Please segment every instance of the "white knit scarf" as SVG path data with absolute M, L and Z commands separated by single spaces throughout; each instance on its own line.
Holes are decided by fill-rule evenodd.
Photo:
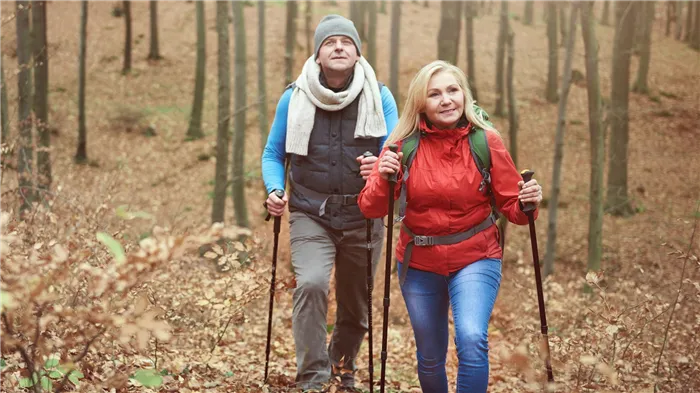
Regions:
M 354 138 L 377 138 L 385 136 L 387 133 L 382 104 L 381 96 L 375 73 L 365 58 L 361 57 L 354 67 L 354 75 L 351 84 L 345 91 L 335 92 L 321 85 L 319 77 L 321 72 L 320 67 L 311 56 L 306 62 L 299 77 L 295 83 L 288 110 L 286 144 L 286 152 L 304 156 L 308 155 L 308 146 L 314 123 L 315 113 L 317 107 L 327 111 L 339 111 L 351 104 L 359 96 L 357 124 L 354 133 Z

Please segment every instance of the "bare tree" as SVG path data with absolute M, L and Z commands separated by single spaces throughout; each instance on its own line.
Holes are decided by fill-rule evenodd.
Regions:
M 563 152 L 564 136 L 566 124 L 566 112 L 571 81 L 573 55 L 575 43 L 575 38 L 578 8 L 578 3 L 574 3 L 571 10 L 568 33 L 566 41 L 566 54 L 564 68 L 564 73 L 562 79 L 562 93 L 558 105 L 558 118 L 555 135 L 555 147 L 551 188 L 551 195 L 548 210 L 548 219 L 547 246 L 544 261 L 544 267 L 543 274 L 546 276 L 553 273 L 556 250 L 557 224 L 558 201 L 559 197 L 561 180 L 561 170 L 563 159 Z
M 550 102 L 556 102 L 558 98 L 557 89 L 558 67 L 557 29 L 557 4 L 553 1 L 546 3 L 547 15 L 547 24 L 548 46 L 549 53 L 548 64 L 547 86 L 546 91 L 546 99 Z
M 379 1 L 380 4 L 379 13 L 386 14 L 387 14 L 386 1 L 387 0 L 383 0 Z
M 74 158 L 75 162 L 81 164 L 87 162 L 87 153 L 86 148 L 87 140 L 85 102 L 86 72 L 86 60 L 88 8 L 88 4 L 87 0 L 82 0 L 81 7 L 80 37 L 79 52 L 79 67 L 78 90 L 78 142 L 76 154 Z
M 235 67 L 234 124 L 233 159 L 232 181 L 234 210 L 236 223 L 240 227 L 249 227 L 248 214 L 245 196 L 245 130 L 246 86 L 247 82 L 246 65 L 246 40 L 243 10 L 243 3 L 238 1 L 232 1 L 233 15 L 235 51 L 234 55 Z
M 688 5 L 687 10 L 685 26 L 685 33 L 683 37 L 683 41 L 690 42 L 690 38 L 693 24 L 693 11 L 697 9 L 698 7 L 697 3 L 693 1 L 688 1 Z
M 558 10 L 559 16 L 559 30 L 561 38 L 560 41 L 560 46 L 563 47 L 566 41 L 567 33 L 568 29 L 566 21 L 566 10 L 568 6 L 568 1 L 559 2 Z
M 32 43 L 34 58 L 34 84 L 35 88 L 33 104 L 34 108 L 36 127 L 39 140 L 37 155 L 37 166 L 38 172 L 37 187 L 42 190 L 49 190 L 52 181 L 50 155 L 50 131 L 48 125 L 48 88 L 49 80 L 47 34 L 46 1 L 34 1 L 32 8 Z M 45 194 L 40 196 L 44 198 Z
M 671 32 L 671 25 L 675 17 L 675 2 L 669 0 L 666 4 L 666 19 L 665 34 L 666 36 L 670 36 Z
M 196 15 L 197 43 L 195 80 L 193 104 L 188 129 L 186 135 L 187 140 L 201 139 L 204 135 L 202 129 L 202 118 L 205 84 L 206 62 L 206 34 L 204 1 L 195 1 Z
M 19 99 L 18 103 L 19 121 L 19 155 L 18 159 L 19 193 L 21 199 L 20 214 L 24 213 L 31 208 L 34 195 L 32 176 L 33 145 L 32 136 L 32 91 L 31 66 L 30 13 L 29 1 L 19 0 L 16 4 L 17 57 L 19 70 L 18 77 L 18 89 Z
M 265 37 L 265 1 L 259 0 L 257 4 L 258 16 L 258 45 L 257 49 L 258 73 L 258 88 L 260 96 L 259 103 L 259 120 L 261 143 L 261 147 L 265 146 L 268 136 L 268 124 L 266 84 Z M 309 52 L 313 54 L 313 47 L 309 46 Z M 307 3 L 307 7 L 311 7 L 311 5 Z M 228 35 L 226 39 L 228 40 Z
M 224 222 L 226 193 L 228 182 L 227 172 L 228 168 L 229 141 L 230 107 L 231 100 L 230 83 L 230 61 L 229 32 L 228 28 L 229 20 L 228 0 L 218 0 L 216 4 L 216 23 L 217 37 L 218 75 L 217 134 L 214 194 L 212 212 L 212 223 Z M 264 3 L 259 0 L 258 7 Z
M 602 249 L 603 209 L 603 179 L 604 171 L 605 139 L 602 122 L 602 100 L 600 89 L 598 66 L 598 45 L 595 30 L 595 24 L 592 14 L 592 2 L 581 2 L 581 22 L 585 53 L 589 124 L 591 171 L 590 175 L 589 208 L 588 257 L 588 271 L 597 271 L 601 269 Z
M 0 86 L 0 114 L 1 120 L 0 143 L 4 144 L 7 143 L 9 130 L 8 103 L 6 83 L 5 82 L 3 65 L 4 61 L 0 58 L 0 79 L 1 77 Z
M 478 90 L 476 84 L 476 75 L 474 53 L 474 25 L 473 20 L 476 13 L 477 5 L 475 2 L 465 2 L 464 6 L 465 12 L 466 47 L 467 63 L 467 71 L 468 81 L 470 85 L 474 100 L 478 102 Z
M 642 23 L 637 28 L 640 32 L 639 48 L 640 54 L 640 58 L 636 81 L 633 86 L 632 90 L 643 94 L 647 94 L 649 90 L 647 81 L 650 63 L 651 49 L 651 40 L 654 16 L 655 14 L 655 5 L 654 1 L 646 1 L 640 3 L 640 11 L 641 18 L 639 19 Z
M 366 4 L 368 16 L 368 29 L 367 40 L 369 44 L 369 47 L 367 51 L 367 59 L 370 64 L 376 69 L 377 63 L 376 64 L 377 48 L 377 6 L 376 1 L 370 1 Z
M 400 102 L 399 85 L 399 72 L 400 36 L 400 30 L 401 6 L 402 2 L 398 1 L 392 2 L 390 50 L 390 79 L 389 83 L 391 91 L 396 98 L 397 106 Z
M 307 51 L 309 56 L 313 55 L 314 48 L 313 47 L 313 42 L 312 37 L 314 33 L 312 28 L 311 21 L 313 10 L 313 0 L 307 0 L 305 4 L 305 25 L 306 45 Z M 262 3 L 264 1 L 259 0 L 258 4 Z M 264 4 L 262 7 L 264 8 Z
M 438 58 L 446 61 L 452 64 L 456 64 L 457 60 L 459 39 L 461 24 L 461 2 L 457 1 L 451 1 L 443 0 L 441 3 L 441 16 L 439 32 L 437 38 Z
M 523 21 L 525 25 L 531 25 L 533 24 L 534 4 L 534 0 L 527 0 L 525 1 L 525 5 L 524 16 Z
M 284 83 L 287 85 L 293 82 L 294 48 L 296 44 L 296 25 L 297 3 L 295 0 L 289 0 L 286 4 L 286 22 L 285 45 L 285 78 Z
M 681 40 L 682 38 L 682 30 L 683 26 L 682 19 L 683 1 L 677 1 L 675 2 L 676 6 L 675 9 L 676 13 L 675 24 L 675 36 L 676 40 Z
M 125 23 L 125 36 L 124 57 L 124 61 L 123 65 L 122 74 L 128 74 L 131 70 L 132 40 L 131 5 L 130 0 L 124 0 L 123 3 Z
M 515 33 L 510 27 L 507 42 L 508 48 L 507 52 L 506 83 L 507 88 L 508 104 L 509 134 L 510 146 L 509 151 L 516 168 L 518 164 L 518 152 L 517 135 L 519 127 L 519 118 L 517 108 L 517 102 L 514 89 L 514 74 L 515 52 L 514 43 Z
M 360 36 L 361 40 L 366 41 L 367 39 L 366 23 L 367 9 L 367 1 L 350 1 L 350 20 L 352 20 L 355 25 L 358 32 Z
M 158 27 L 157 0 L 149 0 L 150 24 L 150 42 L 148 59 L 153 60 L 159 60 L 162 58 L 159 51 Z
M 505 92 L 504 79 L 505 50 L 509 27 L 508 22 L 508 2 L 502 0 L 501 3 L 500 17 L 499 32 L 497 44 L 496 61 L 496 83 L 496 104 L 494 112 L 494 116 L 505 116 L 505 102 L 506 96 Z
M 605 26 L 609 26 L 610 24 L 610 6 L 611 0 L 604 0 L 603 3 L 603 10 L 601 18 L 601 25 Z
M 696 50 L 700 50 L 700 6 L 696 3 L 692 6 L 695 13 L 693 29 L 691 33 L 690 43 L 690 47 Z
M 638 3 L 631 1 L 615 1 L 616 25 L 613 49 L 612 84 L 610 108 L 608 119 L 611 129 L 609 157 L 608 183 L 606 204 L 607 210 L 614 215 L 627 216 L 634 213 L 629 200 L 628 193 L 627 180 L 629 129 L 629 80 L 630 56 L 633 45 L 635 23 Z

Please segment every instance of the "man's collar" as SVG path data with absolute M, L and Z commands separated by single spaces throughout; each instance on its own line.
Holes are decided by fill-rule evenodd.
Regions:
M 354 76 L 354 72 L 351 72 L 349 77 L 346 82 L 344 86 L 340 88 L 332 88 L 328 86 L 326 78 L 323 72 L 321 72 L 320 75 L 319 80 L 322 86 L 331 90 L 336 93 L 339 92 L 347 90 L 347 89 L 351 84 L 353 80 Z

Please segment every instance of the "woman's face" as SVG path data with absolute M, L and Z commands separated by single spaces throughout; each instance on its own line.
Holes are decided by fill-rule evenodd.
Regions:
M 464 109 L 464 95 L 455 77 L 449 72 L 438 72 L 432 76 L 428 84 L 425 106 L 425 114 L 430 122 L 438 128 L 447 129 L 455 127 L 462 116 Z

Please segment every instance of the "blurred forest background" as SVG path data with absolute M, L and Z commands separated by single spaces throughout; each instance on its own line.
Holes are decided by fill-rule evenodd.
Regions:
M 700 267 L 696 231 L 700 195 L 700 3 L 693 1 L 597 1 L 593 2 L 493 1 L 361 1 L 206 1 L 2 1 L 1 8 L 2 140 L 1 219 L 2 392 L 83 391 L 294 392 L 295 359 L 291 327 L 291 295 L 295 284 L 289 265 L 287 224 L 283 224 L 273 326 L 270 380 L 263 382 L 273 225 L 264 220 L 260 157 L 279 96 L 311 54 L 313 31 L 322 16 L 333 12 L 352 18 L 362 34 L 364 55 L 401 105 L 414 72 L 437 57 L 464 68 L 480 105 L 491 115 L 520 169 L 533 169 L 546 194 L 537 223 L 555 381 L 550 392 L 700 392 Z M 502 283 L 490 330 L 491 392 L 542 392 L 544 369 L 539 350 L 540 330 L 528 229 L 510 225 L 507 230 Z M 418 392 L 413 336 L 397 283 L 392 281 L 387 371 L 388 392 Z M 375 384 L 378 378 L 383 300 L 374 290 Z M 356 378 L 367 388 L 368 353 L 364 344 Z M 456 355 L 451 342 L 447 375 L 456 378 Z M 328 331 L 334 328 L 334 295 L 331 289 Z M 381 268 L 374 283 L 384 282 Z

